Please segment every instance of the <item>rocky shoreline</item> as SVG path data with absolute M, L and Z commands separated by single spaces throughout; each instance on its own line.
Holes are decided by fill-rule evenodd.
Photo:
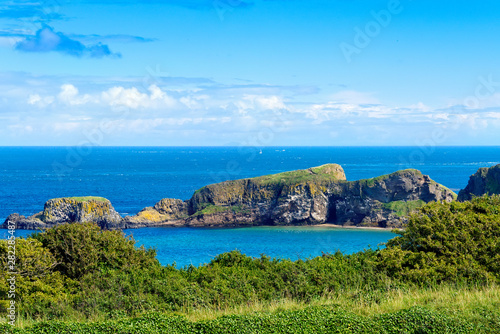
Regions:
M 96 222 L 102 229 L 117 229 L 165 226 L 178 227 L 182 226 L 195 227 L 229 227 L 269 225 L 277 226 L 321 225 L 326 224 L 343 227 L 399 228 L 404 226 L 408 214 L 426 203 L 433 201 L 441 201 L 450 202 L 457 199 L 457 195 L 446 187 L 435 182 L 428 176 L 415 169 L 403 170 L 374 178 L 355 181 L 347 181 L 342 166 L 335 164 L 328 164 L 322 166 L 253 178 L 230 181 L 209 185 L 197 190 L 189 200 L 164 198 L 153 206 L 145 208 L 135 215 L 122 217 L 116 211 L 109 200 L 101 197 L 76 197 L 52 199 L 46 202 L 43 211 L 28 217 L 16 213 L 9 215 L 1 227 L 6 228 L 8 222 L 15 223 L 17 229 L 43 229 L 66 223 Z M 469 185 L 458 194 L 458 200 L 467 200 L 474 196 L 485 194 L 500 193 L 500 165 L 489 168 L 482 168 L 470 178 Z

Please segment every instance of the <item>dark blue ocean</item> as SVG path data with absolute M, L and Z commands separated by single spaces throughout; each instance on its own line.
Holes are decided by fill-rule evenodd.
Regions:
M 262 148 L 242 147 L 0 147 L 0 220 L 4 220 L 9 214 L 15 212 L 25 215 L 30 215 L 42 210 L 46 200 L 57 197 L 92 195 L 107 197 L 122 215 L 133 214 L 165 197 L 188 199 L 196 189 L 211 183 L 311 167 L 329 163 L 337 163 L 343 165 L 348 181 L 373 177 L 407 168 L 417 168 L 436 181 L 456 191 L 466 186 L 469 176 L 481 167 L 489 167 L 500 163 L 500 147 L 266 147 Z M 258 256 L 262 253 L 272 256 L 295 259 L 304 258 L 338 250 L 349 253 L 386 241 L 394 235 L 386 231 L 352 230 L 329 228 L 284 228 L 261 227 L 246 229 L 216 229 L 160 228 L 125 231 L 133 234 L 138 243 L 156 247 L 159 260 L 164 264 L 175 262 L 180 265 L 205 263 L 221 252 L 239 249 L 250 256 Z M 24 231 L 18 231 L 18 235 L 26 235 Z

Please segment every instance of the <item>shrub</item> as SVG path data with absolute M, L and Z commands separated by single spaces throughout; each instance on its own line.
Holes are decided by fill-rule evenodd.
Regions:
M 159 266 L 159 262 L 155 259 L 156 253 L 153 249 L 136 248 L 134 240 L 130 237 L 125 237 L 122 231 L 103 231 L 96 224 L 90 223 L 76 224 L 65 224 L 49 229 L 44 232 L 32 236 L 41 242 L 44 247 L 50 251 L 57 261 L 56 270 L 71 278 L 77 279 L 100 268 L 114 269 L 137 268 L 143 268 L 151 266 Z
M 431 284 L 435 282 L 450 281 L 456 282 L 463 281 L 469 281 L 484 283 L 490 281 L 500 281 L 500 214 L 500 196 L 479 197 L 467 202 L 431 203 L 421 208 L 420 212 L 411 216 L 407 228 L 403 231 L 398 232 L 400 236 L 388 241 L 386 249 L 379 251 L 379 269 L 386 271 L 391 276 L 405 279 L 422 284 Z

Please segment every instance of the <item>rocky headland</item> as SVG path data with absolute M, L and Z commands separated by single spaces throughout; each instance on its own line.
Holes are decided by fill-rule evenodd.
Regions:
M 406 220 L 406 216 L 412 211 L 430 201 L 452 201 L 457 198 L 455 193 L 414 169 L 404 170 L 374 178 L 355 181 L 347 181 L 342 166 L 335 164 L 329 164 L 318 167 L 252 178 L 229 181 L 208 185 L 196 191 L 188 201 L 166 198 L 132 216 L 120 217 L 108 200 L 100 197 L 76 197 L 53 199 L 46 202 L 43 211 L 29 217 L 13 214 L 8 217 L 2 227 L 7 228 L 8 221 L 15 222 L 18 229 L 42 229 L 65 223 L 95 222 L 104 229 L 116 229 L 161 226 L 220 227 L 266 225 L 315 225 L 327 223 L 345 226 L 384 227 L 402 227 Z
M 481 168 L 474 174 L 470 178 L 467 186 L 459 192 L 458 196 L 458 200 L 461 201 L 471 200 L 475 196 L 481 196 L 485 194 L 493 195 L 496 194 L 500 194 L 500 164 L 489 168 Z

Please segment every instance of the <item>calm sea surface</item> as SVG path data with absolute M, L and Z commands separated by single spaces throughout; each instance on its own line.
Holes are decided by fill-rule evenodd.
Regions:
M 133 214 L 165 197 L 188 199 L 196 189 L 211 183 L 311 167 L 329 163 L 339 163 L 344 167 L 348 181 L 372 177 L 407 168 L 417 168 L 435 180 L 456 191 L 466 186 L 469 176 L 481 167 L 489 167 L 500 163 L 500 147 L 438 147 L 434 148 L 402 147 L 266 147 L 261 149 L 229 147 L 55 147 L 0 147 L 0 220 L 4 220 L 9 214 L 15 212 L 25 215 L 30 215 L 42 210 L 44 202 L 55 197 L 92 195 L 107 197 L 122 215 Z M 341 230 L 333 228 L 291 228 L 257 227 L 259 228 L 219 229 L 159 228 L 127 230 L 128 234 L 132 233 L 139 244 L 156 247 L 159 260 L 164 264 L 176 262 L 179 266 L 204 263 L 221 252 L 237 249 L 253 257 L 263 253 L 271 256 L 296 259 L 319 255 L 323 252 L 356 252 L 369 246 L 374 247 L 394 236 L 386 231 L 358 230 Z M 25 235 L 25 231 L 18 231 L 18 236 Z

